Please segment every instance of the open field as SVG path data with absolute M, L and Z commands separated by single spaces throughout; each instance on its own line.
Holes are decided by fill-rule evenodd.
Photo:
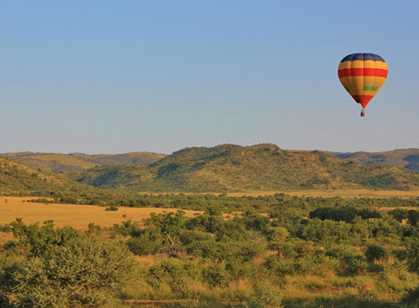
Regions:
M 142 221 L 148 218 L 153 213 L 159 213 L 176 212 L 176 209 L 148 208 L 136 208 L 120 207 L 118 211 L 106 211 L 105 207 L 86 205 L 58 204 L 45 204 L 30 202 L 35 198 L 7 197 L 0 197 L 0 224 L 6 224 L 11 222 L 18 218 L 22 218 L 24 222 L 29 224 L 49 220 L 53 220 L 57 226 L 71 226 L 77 229 L 86 229 L 89 223 L 94 223 L 103 227 L 109 227 L 115 224 L 118 224 L 125 220 Z M 191 216 L 199 212 L 189 211 L 185 211 L 187 216 Z

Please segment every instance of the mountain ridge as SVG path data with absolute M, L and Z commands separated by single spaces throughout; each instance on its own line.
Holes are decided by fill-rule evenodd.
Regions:
M 284 150 L 273 144 L 261 144 L 249 146 L 242 146 L 230 144 L 224 144 L 212 147 L 188 147 L 175 152 L 146 166 L 121 167 L 115 166 L 111 168 L 101 167 L 88 170 L 77 179 L 81 182 L 100 187 L 117 187 L 121 186 L 141 191 L 197 191 L 201 192 L 218 191 L 266 190 L 289 189 L 330 189 L 346 187 L 355 188 L 365 187 L 376 188 L 408 189 L 419 185 L 419 174 L 414 173 L 397 166 L 371 166 L 338 158 L 335 154 L 321 151 L 310 151 Z
M 80 184 L 82 188 L 88 186 L 98 188 L 121 188 L 136 191 L 199 192 L 223 192 L 257 190 L 330 189 L 353 188 L 394 189 L 405 190 L 419 187 L 419 157 L 419 149 L 401 149 L 383 152 L 365 152 L 343 153 L 314 150 L 285 150 L 274 144 L 263 143 L 249 146 L 230 144 L 223 144 L 210 147 L 198 146 L 184 148 L 167 155 L 149 152 L 134 152 L 118 154 L 92 154 L 74 153 L 70 154 L 25 152 L 0 154 L 0 159 L 9 163 L 0 166 L 3 177 L 16 171 L 15 180 L 9 178 L 14 187 L 19 187 L 19 179 L 26 183 L 31 174 L 36 178 L 48 178 L 55 179 L 53 183 L 66 186 Z M 32 184 L 36 187 L 42 187 L 42 183 Z M 20 167 L 10 169 L 13 164 Z
M 25 152 L 5 153 L 0 155 L 0 157 L 6 158 L 26 165 L 33 168 L 56 173 L 75 173 L 99 166 L 126 165 L 145 165 L 162 158 L 166 155 L 163 154 L 150 152 L 132 152 L 117 154 L 95 154 L 73 153 L 68 154 L 60 153 L 53 153 L 31 152 L 27 151 Z
M 335 153 L 336 156 L 344 160 L 351 161 L 359 162 L 363 164 L 370 165 L 395 165 L 419 172 L 419 149 L 415 148 L 407 148 L 403 149 L 397 149 L 388 151 L 378 152 L 367 152 L 363 151 L 344 153 Z

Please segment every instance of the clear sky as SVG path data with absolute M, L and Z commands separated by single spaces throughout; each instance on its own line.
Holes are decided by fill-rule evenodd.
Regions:
M 419 2 L 415 0 L 379 1 L 183 0 L 150 1 L 132 0 L 77 0 L 65 1 L 1 0 L 0 5 L 0 152 L 29 150 L 34 151 L 109 153 L 146 150 L 168 152 L 195 145 L 275 143 L 284 148 L 350 151 L 363 150 L 382 150 L 405 147 L 419 147 Z M 338 63 L 344 55 L 354 52 L 374 52 L 385 58 L 389 64 L 390 74 L 386 84 L 369 106 L 367 120 L 359 118 L 359 108 L 341 86 L 336 73 Z

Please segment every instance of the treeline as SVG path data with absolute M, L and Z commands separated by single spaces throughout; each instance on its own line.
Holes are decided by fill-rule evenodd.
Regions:
M 312 197 L 299 197 L 287 195 L 286 193 L 281 193 L 265 196 L 243 196 L 239 197 L 226 194 L 191 194 L 181 193 L 173 194 L 169 193 L 163 194 L 146 194 L 135 193 L 121 189 L 110 190 L 104 189 L 94 189 L 81 192 L 76 190 L 70 191 L 57 191 L 49 192 L 46 196 L 52 199 L 52 202 L 74 204 L 102 205 L 107 206 L 146 207 L 173 208 L 196 210 L 204 210 L 208 208 L 217 207 L 221 210 L 227 212 L 232 212 L 249 208 L 253 208 L 262 211 L 266 211 L 273 207 L 289 207 L 304 208 L 308 210 L 320 207 L 349 207 L 353 206 L 359 208 L 406 207 L 419 207 L 419 198 L 366 198 Z M 48 200 L 40 200 L 43 202 L 48 202 Z

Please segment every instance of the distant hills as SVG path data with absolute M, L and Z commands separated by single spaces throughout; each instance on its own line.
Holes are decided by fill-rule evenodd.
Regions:
M 11 161 L 6 159 L 0 158 L 0 195 L 11 194 L 28 194 L 28 195 L 40 193 L 44 193 L 48 191 L 62 190 L 66 187 L 72 186 L 72 181 L 70 180 L 53 175 L 47 174 L 31 168 L 25 165 Z
M 361 163 L 365 165 L 393 165 L 408 168 L 406 169 L 417 171 L 419 172 L 419 149 L 400 149 L 398 150 L 389 151 L 383 152 L 375 152 L 371 153 L 367 152 L 343 153 L 337 153 L 336 156 L 346 161 L 352 161 Z
M 101 167 L 88 170 L 80 175 L 79 181 L 92 185 L 102 187 L 125 187 L 141 191 L 235 191 L 258 190 L 309 189 L 362 188 L 408 189 L 419 186 L 419 174 L 407 170 L 399 166 L 375 165 L 369 165 L 340 158 L 334 154 L 318 151 L 295 151 L 283 150 L 273 144 L 262 144 L 253 146 L 222 145 L 209 148 L 201 147 L 186 148 L 165 157 L 147 166 L 117 167 Z
M 12 153 L 0 154 L 0 157 L 2 157 L 19 162 L 33 168 L 39 169 L 43 171 L 50 171 L 56 173 L 78 173 L 88 169 L 100 166 L 129 165 L 141 166 L 142 165 L 147 165 L 164 157 L 166 155 L 157 153 L 145 152 L 134 152 L 122 154 L 115 154 L 111 155 L 105 154 L 91 155 L 79 153 L 66 154 L 54 153 L 43 153 L 22 152 L 18 153 Z
M 376 153 L 333 153 L 321 151 L 306 151 L 284 150 L 273 144 L 260 144 L 252 146 L 222 145 L 211 147 L 190 147 L 168 155 L 145 152 L 109 155 L 65 154 L 31 153 L 29 152 L 0 155 L 4 164 L 0 166 L 0 174 L 9 173 L 8 179 L 17 182 L 23 181 L 24 185 L 31 186 L 31 182 L 26 181 L 28 174 L 45 182 L 47 178 L 53 183 L 63 185 L 78 185 L 109 189 L 120 188 L 136 191 L 156 191 L 213 192 L 274 190 L 362 188 L 383 189 L 419 189 L 419 149 L 410 149 Z M 14 171 L 10 176 L 10 165 Z M 0 186 L 5 185 L 3 180 Z

